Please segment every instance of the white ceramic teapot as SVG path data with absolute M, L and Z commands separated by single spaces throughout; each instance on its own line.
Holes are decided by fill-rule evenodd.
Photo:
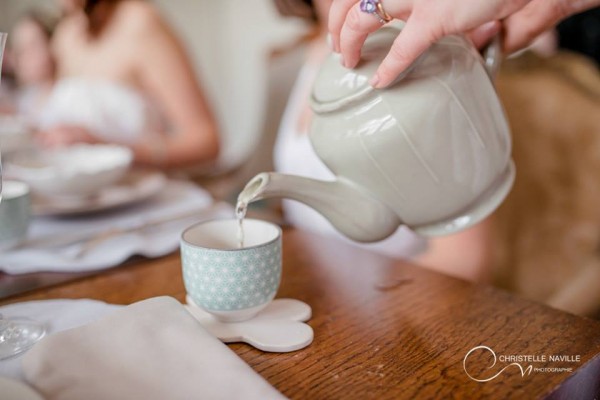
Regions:
M 508 194 L 514 180 L 514 166 L 510 156 L 511 145 L 509 128 L 484 60 L 468 40 L 460 36 L 446 37 L 435 44 L 402 76 L 391 86 L 383 90 L 373 89 L 368 82 L 398 34 L 396 28 L 384 28 L 370 36 L 363 49 L 361 63 L 352 71 L 341 66 L 337 55 L 331 55 L 322 66 L 313 88 L 311 105 L 315 113 L 310 131 L 311 142 L 317 154 L 338 179 L 330 182 L 273 173 L 261 173 L 251 180 L 240 195 L 240 200 L 246 203 L 269 197 L 284 197 L 303 202 L 320 212 L 341 232 L 351 239 L 363 242 L 377 241 L 388 237 L 403 223 L 421 235 L 432 236 L 453 233 L 473 225 L 492 213 Z

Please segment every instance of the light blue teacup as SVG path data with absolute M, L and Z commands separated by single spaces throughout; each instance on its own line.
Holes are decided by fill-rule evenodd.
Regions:
M 220 320 L 226 322 L 235 322 L 250 319 L 270 303 L 275 296 L 279 286 L 281 277 L 281 229 L 276 225 L 261 220 L 247 219 L 243 220 L 244 248 L 239 248 L 237 219 L 204 222 L 194 225 L 182 233 L 181 250 L 184 284 L 188 294 L 196 304 Z
M 22 241 L 26 237 L 31 215 L 30 192 L 28 185 L 22 182 L 12 181 L 4 181 L 2 184 L 2 197 L 0 201 L 0 250 L 4 250 Z

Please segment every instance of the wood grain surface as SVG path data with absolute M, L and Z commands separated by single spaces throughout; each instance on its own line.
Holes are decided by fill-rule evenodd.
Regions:
M 334 240 L 288 229 L 284 231 L 283 277 L 278 297 L 292 297 L 306 302 L 313 307 L 313 319 L 309 322 L 315 332 L 315 340 L 307 349 L 285 354 L 264 353 L 243 344 L 229 346 L 280 391 L 291 399 L 533 399 L 542 398 L 565 399 L 594 399 L 600 394 L 600 322 L 563 313 L 522 299 L 490 287 L 474 285 L 411 265 L 371 254 Z M 183 302 L 185 296 L 178 254 L 157 260 L 144 260 L 56 286 L 4 299 L 1 304 L 30 300 L 57 298 L 92 298 L 125 305 L 153 296 L 170 295 Z M 480 345 L 487 345 L 498 355 L 520 355 L 545 356 L 556 355 L 579 356 L 580 362 L 521 362 L 524 368 L 530 364 L 537 368 L 573 368 L 572 372 L 532 372 L 523 376 L 517 366 L 509 367 L 492 381 L 481 383 L 470 380 L 463 367 L 463 360 L 470 349 Z M 509 363 L 499 361 L 492 367 L 492 354 L 481 349 L 468 358 L 467 369 L 475 378 L 491 377 Z

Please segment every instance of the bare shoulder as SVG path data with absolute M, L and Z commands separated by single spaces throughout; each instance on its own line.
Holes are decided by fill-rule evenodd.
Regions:
M 76 32 L 81 29 L 85 24 L 85 19 L 80 15 L 75 15 L 71 16 L 67 16 L 61 19 L 54 31 L 53 35 L 62 36 L 67 36 Z
M 176 36 L 171 29 L 167 21 L 163 18 L 159 9 L 155 7 L 152 3 L 140 0 L 125 0 L 120 3 L 116 12 L 114 25 L 116 34 L 112 37 L 117 39 L 126 53 L 134 56 L 129 58 L 139 70 L 147 70 L 153 68 L 153 65 L 166 55 L 171 59 L 178 57 L 181 48 Z
M 123 22 L 127 29 L 135 33 L 140 31 L 145 32 L 152 29 L 156 29 L 164 24 L 160 11 L 152 4 L 146 1 L 140 0 L 128 0 L 120 3 L 117 11 L 119 20 Z
M 65 17 L 58 25 L 53 33 L 52 46 L 54 51 L 61 52 L 66 48 L 72 46 L 74 40 L 79 37 L 85 30 L 85 22 L 81 18 L 73 17 Z

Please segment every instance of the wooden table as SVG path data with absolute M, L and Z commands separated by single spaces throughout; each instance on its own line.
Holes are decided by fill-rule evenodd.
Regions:
M 285 230 L 284 235 L 283 279 L 278 296 L 297 298 L 313 306 L 313 317 L 310 323 L 315 332 L 314 342 L 308 348 L 288 354 L 264 353 L 241 343 L 229 346 L 287 397 L 295 399 L 381 399 L 458 398 L 533 399 L 537 398 L 570 399 L 598 398 L 600 394 L 600 322 L 559 312 L 486 286 L 477 286 L 411 265 L 368 253 L 338 242 L 293 230 Z M 127 304 L 153 296 L 170 295 L 182 301 L 185 295 L 178 254 L 156 260 L 142 261 L 57 286 L 6 299 L 1 304 L 29 300 L 55 298 L 92 298 L 114 303 Z M 509 367 L 496 378 L 486 383 L 475 382 L 464 372 L 463 361 L 469 350 L 480 345 L 489 346 L 498 357 L 512 355 L 548 356 L 553 355 L 579 356 L 579 362 L 521 362 L 523 367 L 556 368 L 573 368 L 573 372 L 532 372 L 523 376 L 516 366 Z M 492 376 L 508 363 L 501 360 L 491 369 L 492 353 L 477 349 L 467 359 L 467 370 L 477 379 Z

